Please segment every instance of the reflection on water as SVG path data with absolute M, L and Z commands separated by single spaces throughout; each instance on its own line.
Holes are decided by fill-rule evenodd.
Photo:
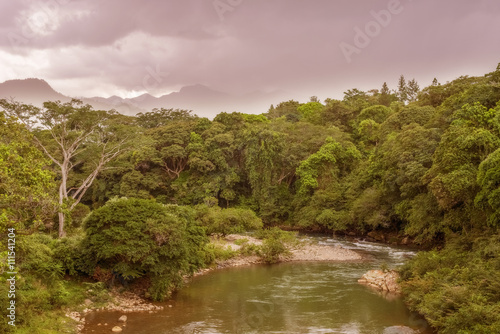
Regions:
M 172 300 L 168 302 L 172 307 L 154 314 L 144 313 L 129 314 L 127 324 L 122 333 L 146 334 L 165 333 L 344 333 L 348 334 L 367 333 L 382 333 L 386 327 L 402 325 L 425 331 L 426 325 L 424 321 L 408 311 L 399 297 L 385 298 L 369 288 L 356 282 L 367 270 L 376 268 L 383 262 L 393 266 L 403 263 L 406 258 L 415 254 L 410 250 L 363 242 L 342 241 L 324 237 L 315 237 L 321 244 L 338 245 L 360 251 L 373 256 L 374 260 L 366 263 L 290 263 L 267 266 L 258 266 L 225 269 L 194 278 L 188 285 L 176 294 Z M 89 315 L 84 333 L 109 333 L 112 326 L 118 325 L 119 312 L 101 312 Z M 108 326 L 96 326 L 108 322 Z

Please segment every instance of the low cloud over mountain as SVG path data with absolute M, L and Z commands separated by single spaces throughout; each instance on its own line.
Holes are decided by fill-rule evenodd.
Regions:
M 84 102 L 90 104 L 96 109 L 114 109 L 123 114 L 134 115 L 140 112 L 147 112 L 155 108 L 175 108 L 192 110 L 199 116 L 212 118 L 219 112 L 231 112 L 235 111 L 247 113 L 258 114 L 266 112 L 271 104 L 275 104 L 287 98 L 285 93 L 279 92 L 270 93 L 256 92 L 239 96 L 217 91 L 203 85 L 184 86 L 180 91 L 156 97 L 146 94 L 133 98 L 124 98 L 113 96 L 107 98 L 101 97 L 73 97 L 80 99 Z M 10 80 L 0 84 L 0 98 L 12 99 L 20 102 L 37 106 L 42 106 L 43 102 L 51 100 L 69 101 L 72 97 L 66 96 L 56 91 L 44 80 L 32 78 L 21 80 Z

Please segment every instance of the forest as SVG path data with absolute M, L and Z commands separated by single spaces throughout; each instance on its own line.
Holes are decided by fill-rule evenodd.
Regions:
M 160 301 L 182 284 L 182 276 L 209 265 L 219 254 L 208 246 L 208 236 L 257 229 L 281 228 L 362 237 L 374 232 L 387 243 L 411 243 L 423 250 L 400 269 L 405 302 L 424 317 L 440 333 L 500 333 L 500 65 L 492 72 L 479 77 L 462 76 L 448 83 L 433 82 L 422 90 L 416 81 L 401 76 L 395 90 L 386 85 L 367 91 L 348 89 L 342 100 L 310 98 L 310 102 L 283 101 L 262 114 L 220 113 L 212 120 L 198 116 L 188 110 L 162 108 L 132 116 L 92 108 L 75 99 L 70 102 L 47 101 L 41 109 L 15 100 L 0 100 L 0 209 L 1 257 L 5 259 L 15 250 L 6 241 L 10 230 L 16 232 L 17 333 L 33 333 L 34 325 L 48 329 L 36 333 L 61 333 L 66 326 L 60 316 L 65 308 L 83 301 L 89 285 L 96 294 L 107 295 L 103 284 L 124 279 L 146 286 L 148 298 Z M 9 281 L 7 261 L 2 261 L 0 297 L 2 319 L 7 317 Z M 3 320 L 0 331 L 9 334 L 14 329 Z

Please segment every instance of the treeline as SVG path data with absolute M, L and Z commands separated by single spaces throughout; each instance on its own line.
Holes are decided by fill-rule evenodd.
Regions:
M 355 89 L 345 92 L 343 100 L 326 99 L 323 103 L 313 96 L 307 104 L 291 100 L 273 106 L 264 114 L 219 113 L 213 120 L 197 117 L 187 110 L 159 109 L 132 117 L 109 111 L 96 111 L 76 100 L 68 103 L 48 102 L 41 109 L 1 99 L 1 162 L 2 230 L 12 226 L 26 234 L 42 233 L 62 237 L 81 238 L 91 251 L 91 235 L 97 235 L 94 244 L 104 248 L 110 231 L 102 228 L 115 218 L 94 219 L 96 214 L 122 197 L 165 205 L 165 215 L 183 217 L 185 228 L 199 236 L 198 224 L 205 232 L 224 233 L 249 227 L 282 225 L 362 235 L 372 231 L 390 234 L 395 240 L 410 236 L 416 244 L 447 249 L 447 253 L 423 253 L 404 270 L 412 307 L 428 316 L 435 327 L 445 332 L 493 330 L 500 319 L 498 286 L 484 284 L 485 293 L 477 304 L 475 321 L 456 324 L 448 320 L 470 306 L 469 293 L 484 276 L 458 282 L 439 272 L 445 267 L 452 271 L 459 267 L 473 268 L 462 258 L 473 248 L 477 253 L 476 259 L 492 266 L 484 275 L 499 274 L 498 252 L 484 251 L 496 245 L 500 218 L 500 64 L 496 70 L 481 77 L 461 77 L 445 84 L 434 82 L 421 91 L 416 81 L 400 78 L 397 89 L 391 91 L 385 82 L 381 88 L 366 92 Z M 107 248 L 111 255 L 99 263 L 88 261 L 74 268 L 91 275 L 104 267 L 140 277 L 141 268 L 109 261 L 120 255 Z M 159 225 L 146 219 L 140 233 L 162 240 L 165 232 L 175 227 Z M 447 309 L 435 319 L 440 302 L 429 302 L 429 294 L 442 295 L 441 288 L 467 292 L 448 295 Z M 201 264 L 195 255 L 201 251 L 191 244 L 186 250 L 188 261 L 178 264 L 188 271 Z M 69 259 L 59 259 L 64 272 L 70 271 Z M 159 278 L 170 269 L 161 267 Z M 155 291 L 169 290 L 160 284 Z M 447 257 L 437 262 L 433 255 Z M 126 227 L 118 232 L 123 235 L 128 233 Z M 473 329 L 477 321 L 482 327 Z M 491 237 L 491 242 L 479 241 Z
M 106 130 L 116 137 L 105 142 L 108 148 L 126 138 L 124 153 L 104 166 L 70 215 L 77 216 L 103 205 L 114 196 L 152 199 L 165 204 L 194 205 L 209 203 L 222 207 L 249 208 L 256 212 L 266 225 L 285 224 L 302 227 L 320 227 L 326 230 L 366 232 L 374 230 L 396 231 L 414 238 L 417 243 L 433 243 L 446 240 L 446 236 L 497 228 L 499 220 L 496 177 L 500 143 L 499 107 L 497 103 L 500 99 L 500 69 L 483 77 L 463 77 L 446 84 L 435 83 L 416 94 L 401 77 L 398 91 L 391 92 L 387 88 L 368 92 L 349 90 L 342 101 L 327 99 L 323 104 L 313 97 L 309 103 L 283 102 L 261 115 L 249 115 L 237 113 L 221 113 L 212 120 L 197 117 L 186 111 L 162 109 L 132 117 L 114 115 Z M 70 198 L 97 166 L 101 145 L 92 151 L 74 157 L 66 186 Z M 67 229 L 78 227 L 78 217 L 74 217 Z M 53 145 L 49 136 L 46 146 Z

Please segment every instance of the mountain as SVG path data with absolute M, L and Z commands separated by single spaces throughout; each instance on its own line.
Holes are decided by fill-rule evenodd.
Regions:
M 31 104 L 41 106 L 43 102 L 51 100 L 51 101 L 60 100 L 65 102 L 71 99 L 56 91 L 45 81 L 41 79 L 29 78 L 30 79 L 13 80 L 5 81 L 4 83 L 0 83 L 0 98 L 12 99 L 27 104 Z
M 174 92 L 159 97 L 155 97 L 149 94 L 144 94 L 138 97 L 125 99 L 117 96 L 113 96 L 106 98 L 102 97 L 80 98 L 85 103 L 91 104 L 96 109 L 114 109 L 125 115 L 134 115 L 140 112 L 148 112 L 155 108 L 175 108 L 191 110 L 199 116 L 212 118 L 220 112 L 231 112 L 236 111 L 246 113 L 258 114 L 266 112 L 271 104 L 275 104 L 283 100 L 284 94 L 280 92 L 266 93 L 258 91 L 249 94 L 237 96 L 214 90 L 204 85 L 199 84 L 182 87 L 178 92 Z M 17 101 L 42 107 L 43 102 L 51 100 L 69 101 L 71 98 L 55 91 L 46 81 L 39 79 L 25 79 L 23 80 L 11 80 L 0 84 L 0 98 L 12 98 Z

